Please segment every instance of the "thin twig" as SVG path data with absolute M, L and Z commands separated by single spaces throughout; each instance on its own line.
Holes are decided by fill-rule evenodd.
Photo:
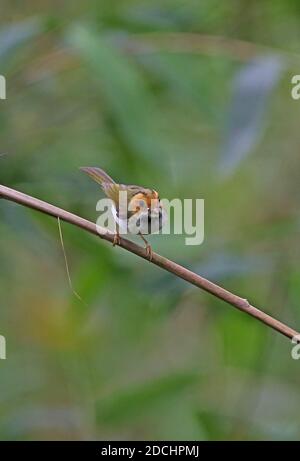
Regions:
M 69 285 L 70 289 L 76 298 L 86 307 L 88 307 L 87 305 L 82 298 L 75 290 L 73 287 L 68 261 L 64 243 L 64 241 L 61 226 L 60 219 L 61 218 L 57 217 L 59 233 L 60 241 L 64 258 L 66 271 Z
M 151 263 L 156 265 L 184 280 L 200 288 L 255 318 L 266 325 L 291 339 L 299 335 L 297 331 L 291 328 L 250 304 L 247 299 L 242 298 L 217 285 L 210 281 L 176 263 L 154 252 Z M 45 202 L 0 184 L 0 197 L 10 200 L 22 205 L 61 219 L 85 230 L 88 232 L 112 243 L 114 238 L 114 234 L 90 221 Z M 149 261 L 146 250 L 127 239 L 121 238 L 119 246 L 136 255 L 144 259 Z

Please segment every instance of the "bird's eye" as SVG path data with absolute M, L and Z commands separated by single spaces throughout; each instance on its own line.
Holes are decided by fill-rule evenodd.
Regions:
M 139 199 L 138 204 L 140 208 L 145 208 L 147 205 L 145 201 L 146 200 L 140 200 Z

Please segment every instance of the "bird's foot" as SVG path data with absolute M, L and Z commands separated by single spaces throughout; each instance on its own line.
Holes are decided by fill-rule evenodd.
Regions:
M 120 245 L 121 241 L 120 236 L 117 232 L 114 236 L 113 242 L 113 246 Z
M 147 244 L 145 250 L 146 248 L 146 254 L 150 262 L 152 261 L 153 257 L 153 253 L 152 248 L 150 244 Z

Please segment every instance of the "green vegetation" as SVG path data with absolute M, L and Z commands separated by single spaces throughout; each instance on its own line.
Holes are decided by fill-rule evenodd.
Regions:
M 55 2 L 14 2 L 2 0 L 0 24 L 0 74 L 7 78 L 7 100 L 0 100 L 0 182 L 96 221 L 95 203 L 103 195 L 97 186 L 78 170 L 81 165 L 101 166 L 120 182 L 140 184 L 158 189 L 162 198 L 205 198 L 205 241 L 200 247 L 184 246 L 184 236 L 153 236 L 149 238 L 154 250 L 219 283 L 297 329 L 300 325 L 299 212 L 300 189 L 299 130 L 300 102 L 291 98 L 291 77 L 300 73 L 299 38 L 300 9 L 297 0 L 249 1 L 114 0 L 61 2 L 60 10 Z M 61 223 L 74 287 L 85 302 L 79 302 L 69 288 L 56 220 L 0 199 L 0 334 L 7 338 L 7 360 L 0 360 L 0 439 L 184 439 L 188 440 L 299 439 L 300 424 L 298 410 L 299 361 L 291 360 L 291 342 L 238 311 L 157 268 L 74 227 Z

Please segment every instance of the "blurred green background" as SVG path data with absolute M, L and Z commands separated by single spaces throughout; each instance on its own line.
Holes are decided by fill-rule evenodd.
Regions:
M 0 100 L 0 182 L 96 221 L 95 203 L 102 195 L 96 184 L 77 170 L 81 166 L 101 166 L 117 180 L 157 188 L 163 198 L 205 198 L 205 241 L 200 247 L 185 246 L 183 236 L 153 236 L 149 239 L 155 250 L 239 294 L 294 328 L 300 325 L 300 275 L 299 262 L 300 102 L 291 99 L 291 77 L 300 73 L 300 9 L 298 0 L 250 1 L 182 0 L 38 1 L 22 2 L 2 0 L 0 26 L 0 73 L 7 78 L 7 100 Z M 299 439 L 299 362 L 291 359 L 290 341 L 227 305 L 130 254 L 65 223 L 61 224 L 74 287 L 85 302 L 79 302 L 69 288 L 56 220 L 1 199 L 0 208 L 0 331 L 7 339 L 7 360 L 0 360 L 0 439 L 19 439 L 183 439 L 188 440 Z

